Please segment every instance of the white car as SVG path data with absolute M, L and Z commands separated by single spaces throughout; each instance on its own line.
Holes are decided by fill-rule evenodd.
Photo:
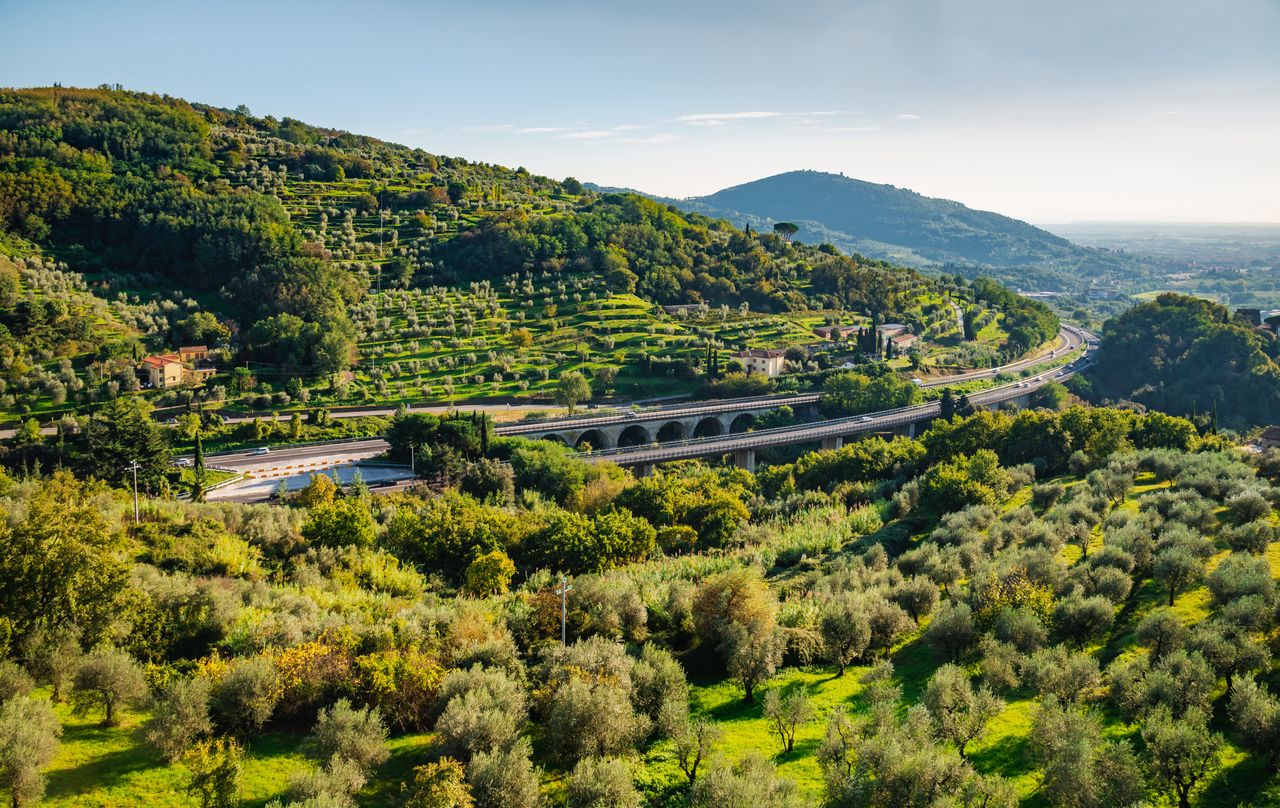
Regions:
M 192 466 L 193 462 L 191 458 L 178 458 L 174 461 L 174 465 L 178 467 L 188 467 Z
M 873 421 L 873 418 L 869 416 L 861 416 L 858 420 L 859 423 L 868 423 Z
M 252 456 L 256 456 L 267 455 L 270 451 L 269 447 L 260 447 L 255 449 L 250 453 Z

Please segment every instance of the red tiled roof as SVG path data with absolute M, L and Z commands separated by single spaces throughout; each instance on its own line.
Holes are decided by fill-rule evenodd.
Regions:
M 164 354 L 162 355 L 156 355 L 145 357 L 141 362 L 142 365 L 150 367 L 159 367 L 168 364 L 181 364 L 181 360 L 177 354 Z

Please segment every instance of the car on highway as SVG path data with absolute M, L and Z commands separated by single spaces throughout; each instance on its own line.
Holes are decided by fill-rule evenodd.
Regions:
M 188 467 L 192 466 L 193 462 L 191 458 L 181 457 L 183 458 L 178 458 L 174 461 L 174 465 L 178 467 Z
M 269 447 L 259 447 L 252 450 L 249 454 L 252 456 L 260 456 L 269 454 L 270 450 Z
M 869 416 L 862 416 L 856 420 L 860 423 L 868 423 L 873 421 L 873 418 Z

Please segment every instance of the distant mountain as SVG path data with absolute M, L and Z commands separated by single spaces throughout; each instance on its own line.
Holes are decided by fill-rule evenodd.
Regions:
M 956 201 L 927 197 L 909 190 L 818 171 L 791 171 L 729 188 L 704 197 L 660 200 L 688 211 L 694 211 L 765 231 L 781 220 L 800 226 L 795 238 L 808 243 L 829 242 L 846 251 L 923 268 L 952 267 L 967 274 L 988 273 L 1023 288 L 1066 289 L 1112 282 L 1144 272 L 1142 263 L 1132 257 L 1081 246 L 1022 221 L 996 213 L 972 209 Z

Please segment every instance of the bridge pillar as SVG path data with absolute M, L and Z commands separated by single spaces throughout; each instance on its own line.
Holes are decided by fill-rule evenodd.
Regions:
M 843 447 L 843 436 L 834 436 L 832 437 L 823 438 L 821 448 L 825 451 L 837 450 Z
M 737 467 L 750 471 L 754 471 L 756 462 L 755 453 L 753 449 L 734 451 L 734 459 Z
M 640 478 L 649 477 L 653 475 L 654 468 L 652 463 L 643 463 L 633 467 L 632 470 L 634 476 Z

